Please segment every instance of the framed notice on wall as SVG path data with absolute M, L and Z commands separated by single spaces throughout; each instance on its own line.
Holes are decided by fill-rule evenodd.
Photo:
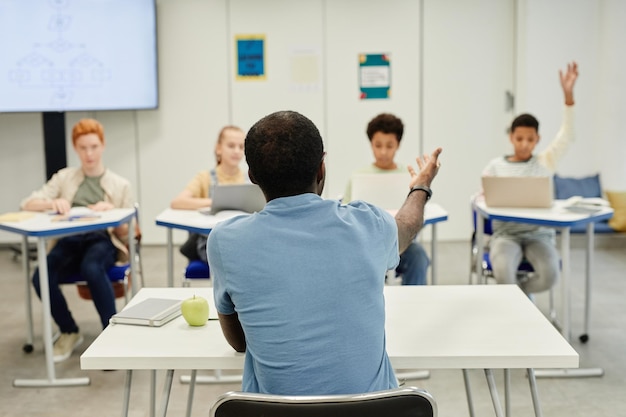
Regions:
M 371 99 L 389 99 L 391 87 L 390 85 L 390 63 L 389 54 L 359 54 L 359 75 L 360 97 L 362 100 Z
M 265 35 L 237 35 L 235 40 L 236 52 L 236 66 L 237 70 L 236 77 L 239 80 L 264 80 L 266 76 L 265 49 Z

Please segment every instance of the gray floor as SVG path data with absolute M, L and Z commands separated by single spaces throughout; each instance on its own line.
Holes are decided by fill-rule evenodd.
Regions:
M 41 333 L 41 309 L 39 300 L 34 301 L 35 327 L 35 351 L 29 354 L 22 352 L 25 336 L 24 282 L 20 262 L 14 260 L 10 250 L 0 250 L 0 318 L 2 333 L 0 341 L 0 416 L 105 416 L 120 415 L 125 372 L 80 371 L 79 356 L 99 332 L 98 318 L 91 303 L 78 298 L 74 287 L 65 288 L 68 300 L 86 340 L 68 361 L 55 366 L 57 377 L 89 376 L 91 385 L 84 387 L 50 388 L 13 388 L 12 383 L 15 378 L 45 378 L 45 369 Z M 561 417 L 626 416 L 626 400 L 623 395 L 626 388 L 626 309 L 624 299 L 626 292 L 626 239 L 598 241 L 593 284 L 593 303 L 590 339 L 587 344 L 580 343 L 577 336 L 582 332 L 584 251 L 579 241 L 575 241 L 572 253 L 572 317 L 573 345 L 580 355 L 581 367 L 604 368 L 604 377 L 543 379 L 537 381 L 544 416 Z M 419 386 L 430 391 L 438 402 L 439 416 L 467 416 L 468 412 L 461 371 L 432 370 L 428 379 L 406 381 L 407 385 Z M 466 284 L 469 262 L 469 242 L 445 242 L 438 245 L 439 284 Z M 143 247 L 146 286 L 165 287 L 165 247 Z M 511 374 L 512 386 L 512 415 L 529 416 L 533 414 L 527 379 L 523 371 L 514 369 Z M 149 372 L 137 371 L 131 398 L 130 416 L 149 416 Z M 196 388 L 193 416 L 206 416 L 211 403 L 220 393 L 238 389 L 237 383 L 220 385 L 201 385 Z M 470 374 L 476 411 L 479 416 L 494 416 L 482 371 L 472 370 Z M 169 408 L 169 416 L 184 416 L 188 386 L 180 383 L 178 377 L 184 372 L 176 372 Z M 538 307 L 547 312 L 547 297 L 541 296 L 536 298 Z M 176 255 L 176 271 L 181 271 L 185 263 L 181 256 Z M 496 372 L 497 380 L 501 387 L 502 373 Z M 163 375 L 159 373 L 158 384 L 159 394 Z

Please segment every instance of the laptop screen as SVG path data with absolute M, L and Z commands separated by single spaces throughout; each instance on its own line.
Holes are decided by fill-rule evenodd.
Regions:
M 485 176 L 481 178 L 485 200 L 485 204 L 490 207 L 543 208 L 551 207 L 553 202 L 553 182 L 551 177 L 507 177 Z

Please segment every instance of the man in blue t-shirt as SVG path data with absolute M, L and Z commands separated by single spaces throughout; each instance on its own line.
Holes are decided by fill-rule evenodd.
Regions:
M 324 148 L 319 131 L 309 119 L 295 112 L 283 111 L 264 117 L 251 128 L 246 137 L 245 150 L 250 179 L 262 188 L 268 203 L 261 212 L 237 217 L 217 225 L 209 236 L 207 251 L 213 274 L 215 301 L 224 335 L 234 349 L 246 353 L 242 387 L 243 391 L 290 395 L 344 394 L 377 391 L 397 387 L 397 381 L 385 349 L 385 317 L 383 292 L 385 271 L 397 267 L 400 252 L 410 244 L 422 226 L 424 205 L 431 194 L 430 185 L 438 170 L 440 149 L 435 150 L 431 156 L 416 159 L 420 172 L 409 166 L 407 179 L 408 198 L 394 219 L 383 210 L 361 201 L 343 205 L 339 201 L 321 199 L 325 177 Z

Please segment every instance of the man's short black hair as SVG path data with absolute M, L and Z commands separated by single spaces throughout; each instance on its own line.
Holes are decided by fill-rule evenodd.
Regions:
M 402 139 L 404 127 L 402 120 L 394 115 L 387 113 L 383 113 L 378 115 L 369 122 L 366 131 L 370 142 L 376 132 L 382 132 L 386 134 L 395 134 L 399 143 Z
M 306 191 L 316 181 L 319 168 L 324 155 L 323 142 L 319 131 L 312 121 L 306 117 L 294 111 L 279 111 L 266 116 L 253 125 L 247 134 L 245 141 L 245 156 L 251 175 L 267 196 L 273 198 L 300 194 Z
M 535 117 L 530 114 L 525 113 L 518 116 L 513 120 L 510 129 L 509 133 L 511 133 L 518 127 L 530 127 L 535 129 L 538 134 L 539 130 L 539 122 Z

